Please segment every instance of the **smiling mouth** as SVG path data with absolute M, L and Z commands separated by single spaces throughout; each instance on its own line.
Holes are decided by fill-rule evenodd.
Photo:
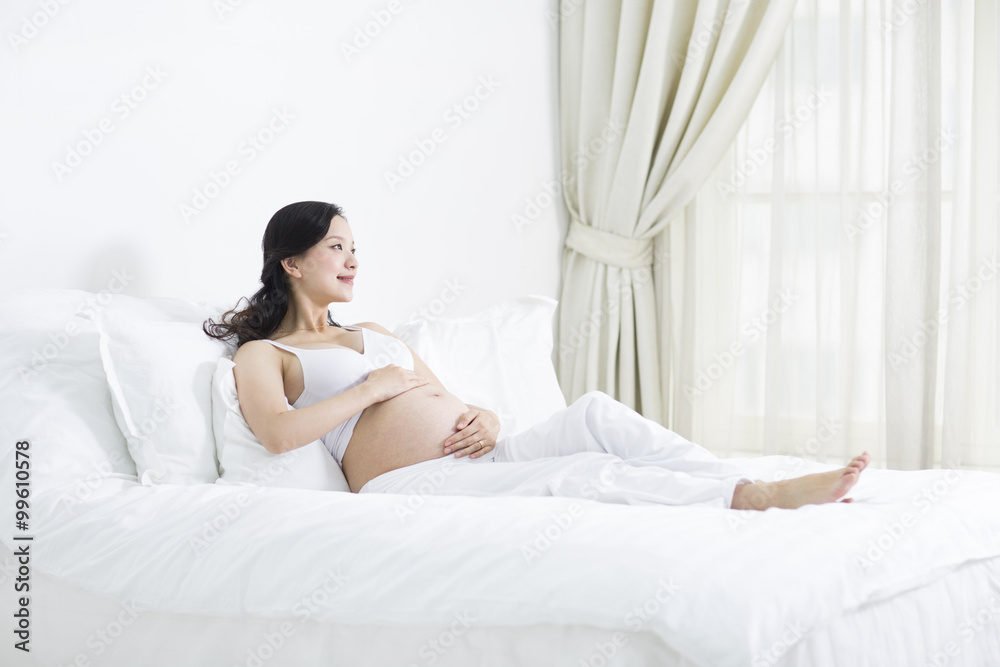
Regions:
M 341 281 L 353 285 L 354 279 L 353 275 L 352 277 L 342 277 L 337 279 Z

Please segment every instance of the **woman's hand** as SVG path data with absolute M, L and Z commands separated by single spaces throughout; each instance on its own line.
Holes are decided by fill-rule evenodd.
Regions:
M 461 415 L 456 423 L 456 433 L 449 437 L 444 443 L 444 453 L 448 454 L 454 451 L 456 458 L 467 455 L 471 458 L 477 458 L 489 452 L 494 448 L 500 428 L 500 422 L 498 416 L 491 411 L 482 409 L 474 406 L 469 406 L 470 409 Z
M 389 364 L 370 372 L 364 383 L 369 386 L 377 402 L 385 401 L 413 388 L 430 383 L 427 379 L 419 376 L 411 370 L 393 364 Z

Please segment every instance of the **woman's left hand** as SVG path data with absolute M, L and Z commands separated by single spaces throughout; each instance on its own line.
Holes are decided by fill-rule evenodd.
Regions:
M 444 453 L 448 454 L 454 451 L 456 458 L 467 455 L 471 458 L 477 458 L 489 452 L 494 448 L 500 427 L 499 417 L 491 411 L 469 406 L 469 410 L 462 414 L 457 421 L 455 427 L 457 431 L 444 442 Z

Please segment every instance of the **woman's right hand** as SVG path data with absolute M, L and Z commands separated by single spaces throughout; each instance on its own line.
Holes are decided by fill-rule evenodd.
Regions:
M 371 371 L 364 383 L 369 386 L 375 397 L 376 402 L 382 402 L 416 387 L 429 384 L 429 380 L 418 375 L 413 371 L 397 365 L 390 364 Z

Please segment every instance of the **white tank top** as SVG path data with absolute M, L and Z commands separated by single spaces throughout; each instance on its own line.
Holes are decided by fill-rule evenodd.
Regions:
M 303 408 L 341 393 L 364 382 L 371 371 L 392 364 L 414 371 L 414 361 L 409 349 L 403 342 L 394 337 L 361 327 L 346 325 L 342 329 L 362 331 L 363 347 L 362 353 L 346 347 L 308 349 L 288 346 L 269 339 L 263 339 L 296 355 L 302 367 L 304 390 L 292 405 L 295 408 Z M 345 422 L 337 426 L 320 438 L 335 460 L 340 465 L 356 424 L 362 412 L 358 412 Z

